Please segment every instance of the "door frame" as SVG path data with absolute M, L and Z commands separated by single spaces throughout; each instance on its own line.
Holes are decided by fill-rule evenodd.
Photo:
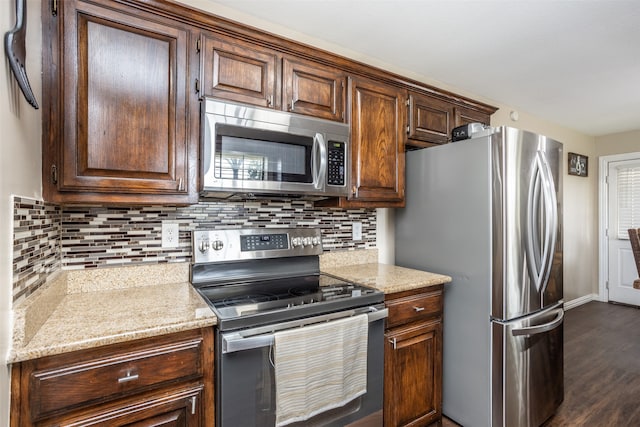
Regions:
M 631 152 L 627 153 L 603 156 L 599 157 L 599 187 L 598 208 L 599 214 L 598 227 L 599 249 L 599 290 L 597 300 L 608 303 L 609 295 L 607 284 L 609 274 L 608 267 L 608 238 L 607 234 L 608 222 L 608 184 L 607 179 L 608 175 L 609 163 L 640 158 L 640 152 Z

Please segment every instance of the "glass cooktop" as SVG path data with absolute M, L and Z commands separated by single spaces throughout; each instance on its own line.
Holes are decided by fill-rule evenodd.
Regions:
M 328 276 L 320 274 L 307 276 L 235 284 L 220 286 L 202 286 L 197 289 L 214 310 L 220 322 L 236 319 L 248 319 L 253 318 L 265 323 L 267 318 L 277 322 L 307 315 L 348 309 L 374 303 L 382 302 L 384 298 L 383 293 L 377 290 L 350 283 Z

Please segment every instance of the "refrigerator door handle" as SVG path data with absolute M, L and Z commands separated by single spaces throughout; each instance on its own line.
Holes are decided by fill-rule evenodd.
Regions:
M 544 200 L 545 202 L 545 240 L 543 256 L 544 263 L 541 268 L 542 280 L 541 293 L 545 292 L 548 283 L 548 279 L 551 271 L 556 244 L 558 221 L 556 191 L 552 173 L 544 151 L 538 151 L 541 173 Z
M 546 288 L 551 268 L 556 245 L 557 228 L 558 224 L 556 191 L 550 167 L 543 151 L 539 150 L 536 154 L 534 173 L 532 174 L 528 197 L 527 243 L 526 247 L 528 267 L 537 291 L 543 294 Z M 539 213 L 544 209 L 544 224 L 540 223 Z M 542 236 L 542 242 L 538 241 Z
M 512 336 L 525 336 L 538 334 L 547 332 L 552 330 L 559 326 L 563 321 L 564 315 L 564 311 L 562 307 L 556 310 L 556 317 L 551 321 L 547 323 L 530 327 L 520 328 L 512 330 Z

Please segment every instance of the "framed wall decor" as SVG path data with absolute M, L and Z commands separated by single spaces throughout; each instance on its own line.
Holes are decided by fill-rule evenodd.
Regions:
M 588 157 L 583 155 L 569 152 L 568 155 L 568 171 L 569 175 L 573 175 L 585 177 L 588 176 Z

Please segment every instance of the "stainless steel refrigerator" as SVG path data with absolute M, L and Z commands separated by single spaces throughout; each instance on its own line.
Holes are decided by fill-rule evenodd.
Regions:
M 543 136 L 507 127 L 483 129 L 470 139 L 406 153 L 406 207 L 395 211 L 396 265 L 451 275 L 453 281 L 445 286 L 443 330 L 443 414 L 465 427 L 484 426 L 502 426 L 515 427 L 538 426 L 551 416 L 563 399 L 563 297 L 561 201 L 562 197 L 562 144 Z

